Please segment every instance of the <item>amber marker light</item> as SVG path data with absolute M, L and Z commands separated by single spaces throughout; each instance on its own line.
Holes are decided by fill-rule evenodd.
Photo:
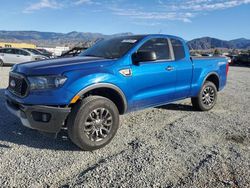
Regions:
M 70 104 L 73 104 L 77 102 L 80 97 L 81 96 L 78 95 L 74 96 L 75 97 L 71 100 Z

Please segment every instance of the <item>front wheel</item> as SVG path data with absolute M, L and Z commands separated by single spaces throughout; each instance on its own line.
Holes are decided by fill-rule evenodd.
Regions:
M 74 143 L 82 149 L 88 151 L 98 149 L 103 147 L 109 143 L 115 135 L 119 126 L 119 113 L 117 108 L 115 104 L 110 100 L 106 98 L 98 96 L 91 96 L 84 99 L 74 107 L 72 111 L 69 116 L 67 124 L 68 128 L 68 133 L 73 143 Z
M 191 98 L 192 103 L 193 107 L 199 110 L 203 111 L 207 111 L 212 109 L 216 103 L 217 99 L 217 89 L 214 83 L 210 82 L 211 81 L 206 81 L 203 86 L 199 93 L 200 94 L 196 97 Z

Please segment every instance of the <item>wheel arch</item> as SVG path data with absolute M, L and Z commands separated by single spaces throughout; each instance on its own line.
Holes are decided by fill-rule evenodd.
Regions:
M 220 85 L 220 81 L 218 73 L 214 72 L 212 72 L 208 74 L 203 81 L 202 86 L 203 86 L 206 81 L 210 81 L 210 82 L 214 83 L 217 89 L 217 91 L 219 91 Z
M 126 113 L 127 109 L 127 102 L 126 97 L 122 90 L 117 86 L 109 83 L 98 83 L 89 86 L 80 91 L 77 95 L 84 97 L 91 95 L 96 95 L 105 97 L 109 99 L 114 102 L 118 109 L 120 114 L 122 114 Z

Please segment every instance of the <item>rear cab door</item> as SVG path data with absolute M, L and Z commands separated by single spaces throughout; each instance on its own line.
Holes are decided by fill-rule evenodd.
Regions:
M 171 37 L 170 39 L 173 50 L 174 56 L 174 65 L 176 72 L 176 91 L 174 97 L 175 100 L 186 98 L 190 96 L 192 82 L 193 68 L 193 63 L 191 59 L 189 54 L 189 50 L 187 46 L 183 40 L 176 37 Z
M 153 51 L 156 53 L 157 59 L 156 61 L 139 62 L 138 65 L 132 64 L 132 76 L 130 82 L 131 87 L 133 91 L 133 106 L 134 110 L 140 109 L 152 106 L 157 106 L 168 102 L 173 100 L 175 96 L 176 80 L 176 63 L 173 58 L 173 53 L 171 45 L 169 38 L 165 37 L 154 37 L 156 38 L 151 38 L 146 41 L 138 48 L 137 52 L 142 51 Z

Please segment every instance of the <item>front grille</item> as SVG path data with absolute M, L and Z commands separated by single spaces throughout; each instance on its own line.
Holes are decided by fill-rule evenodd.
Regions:
M 14 94 L 20 97 L 25 97 L 27 95 L 28 91 L 28 84 L 24 76 L 16 73 L 10 72 L 9 79 L 9 83 L 8 90 Z

